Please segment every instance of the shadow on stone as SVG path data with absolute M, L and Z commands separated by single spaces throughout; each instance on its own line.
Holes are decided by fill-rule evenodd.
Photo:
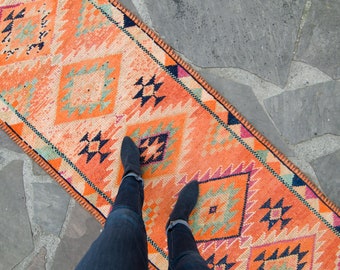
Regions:
M 89 248 L 92 243 L 98 236 L 102 227 L 83 207 L 76 203 L 75 207 L 72 210 L 70 218 L 69 223 L 58 247 L 54 261 L 53 269 L 62 269 L 66 270 L 70 269 L 74 269 L 75 267 L 84 255 Z

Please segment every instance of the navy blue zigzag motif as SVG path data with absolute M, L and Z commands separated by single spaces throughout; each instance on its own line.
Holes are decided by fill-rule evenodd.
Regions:
M 259 208 L 262 209 L 268 209 L 268 211 L 265 215 L 260 221 L 261 222 L 268 222 L 268 230 L 270 230 L 277 222 L 281 221 L 281 231 L 291 220 L 291 218 L 285 218 L 283 217 L 292 206 L 283 206 L 283 198 L 277 202 L 274 206 L 271 206 L 271 198 L 270 198 Z
M 301 251 L 301 244 L 299 244 L 291 251 L 290 252 L 291 247 L 289 245 L 279 256 L 279 249 L 277 248 L 273 253 L 266 256 L 267 251 L 266 250 L 261 253 L 255 258 L 254 262 L 259 261 L 263 261 L 263 262 L 258 269 L 259 270 L 264 270 L 265 262 L 271 260 L 271 261 L 291 256 L 297 255 L 298 260 L 297 263 L 297 268 L 295 269 L 302 270 L 303 268 L 306 264 L 306 262 L 302 262 L 303 259 L 309 251 Z
M 89 137 L 89 133 L 85 134 L 80 141 L 81 142 L 86 142 L 86 144 L 84 148 L 80 151 L 78 155 L 80 155 L 87 154 L 87 158 L 86 163 L 90 162 L 97 154 L 100 155 L 100 163 L 101 163 L 107 158 L 110 153 L 111 152 L 102 153 L 102 149 L 106 143 L 110 140 L 106 139 L 102 139 L 101 136 L 101 131 L 99 131 L 97 135 L 93 138 L 90 141 Z
M 134 84 L 137 86 L 141 86 L 140 91 L 139 89 L 138 93 L 132 98 L 135 99 L 141 98 L 141 107 L 143 107 L 147 101 L 148 101 L 153 98 L 155 99 L 155 105 L 154 103 L 155 108 L 165 97 L 166 96 L 158 96 L 157 93 L 160 88 L 163 84 L 163 82 L 157 83 L 156 82 L 156 78 L 155 80 L 156 75 L 152 75 L 154 76 L 146 83 L 144 83 L 144 79 L 143 76 Z M 148 93 L 146 93 L 146 88 L 150 88 L 148 89 Z
M 216 266 L 218 270 L 219 269 L 226 269 L 224 270 L 230 269 L 236 264 L 234 263 L 227 262 L 228 258 L 228 255 L 225 256 L 216 263 L 215 262 L 215 254 L 212 254 L 206 261 L 207 264 L 210 269 L 215 269 Z

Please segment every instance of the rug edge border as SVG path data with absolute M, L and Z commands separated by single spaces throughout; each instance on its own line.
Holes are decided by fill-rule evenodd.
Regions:
M 173 48 L 169 45 L 153 30 L 142 21 L 132 12 L 128 9 L 118 0 L 109 0 L 109 2 L 126 14 L 131 20 L 147 34 L 167 53 L 179 64 L 184 67 L 189 74 L 201 84 L 206 91 L 213 96 L 235 116 L 253 135 L 271 151 L 295 174 L 305 182 L 328 207 L 338 215 L 340 216 L 340 207 L 338 206 L 325 195 L 323 191 L 312 181 L 292 162 L 279 150 L 261 133 L 240 113 L 238 111 L 231 103 L 216 90 L 206 82 L 204 78 L 189 64 L 178 55 Z
M 10 139 L 20 147 L 24 152 L 26 154 L 35 162 L 45 171 L 73 198 L 84 208 L 92 215 L 93 215 L 98 222 L 103 226 L 104 226 L 106 220 L 102 214 L 84 198 L 79 194 L 72 189 L 60 175 L 52 168 L 50 164 L 35 152 L 16 134 L 8 127 L 7 123 L 0 119 L 0 128 L 8 135 Z

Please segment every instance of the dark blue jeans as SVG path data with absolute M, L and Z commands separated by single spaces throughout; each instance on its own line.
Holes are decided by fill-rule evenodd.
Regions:
M 190 229 L 186 226 L 182 224 L 176 224 L 172 229 L 168 230 L 167 234 L 169 255 L 169 270 L 186 270 L 188 269 L 201 270 L 209 269 L 206 263 L 200 255 L 194 238 Z
M 104 229 L 100 235 L 91 246 L 76 268 L 78 270 L 83 269 L 96 270 L 115 269 L 119 270 L 123 269 L 130 270 L 148 269 L 147 246 L 146 233 L 144 223 L 142 217 L 142 208 L 144 196 L 143 187 L 143 183 L 139 181 L 134 177 L 125 177 L 121 184 L 112 211 L 108 217 Z M 189 228 L 182 224 L 178 224 L 168 231 L 169 263 L 169 269 L 193 269 L 197 270 L 204 269 L 208 269 L 205 262 L 199 254 L 195 241 Z

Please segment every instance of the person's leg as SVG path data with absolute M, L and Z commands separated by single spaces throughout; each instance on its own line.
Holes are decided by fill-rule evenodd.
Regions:
M 138 214 L 127 208 L 118 208 L 111 212 L 108 218 L 103 231 L 87 252 L 76 268 L 77 269 L 101 270 L 110 269 L 124 269 L 128 270 L 133 269 L 148 269 L 147 246 L 146 234 L 143 221 Z
M 199 253 L 195 240 L 189 227 L 186 225 L 180 223 L 175 225 L 167 231 L 168 244 L 169 254 L 169 269 L 174 270 L 174 269 L 179 270 L 196 269 L 194 270 L 208 269 L 207 264 L 204 260 Z
M 200 255 L 194 238 L 187 222 L 188 222 L 189 216 L 193 209 L 197 201 L 198 195 L 198 181 L 193 181 L 184 187 L 180 193 L 179 197 L 171 214 L 167 226 L 167 232 L 169 256 L 169 269 L 174 270 L 174 269 L 178 270 L 195 269 L 195 270 L 208 269 L 207 264 Z
M 113 209 L 119 208 L 123 206 L 129 209 L 142 216 L 142 209 L 144 198 L 144 194 L 143 179 L 137 175 L 133 173 L 129 173 L 123 178 L 121 183 L 114 203 Z
M 144 223 L 142 217 L 142 208 L 144 196 L 143 183 L 139 166 L 139 151 L 131 139 L 126 137 L 123 142 L 122 147 L 121 156 L 124 168 L 124 175 L 112 211 L 108 217 L 103 231 L 87 252 L 76 268 L 79 269 L 148 269 L 147 246 L 146 233 Z
M 120 154 L 122 163 L 124 168 L 124 175 L 118 192 L 115 201 L 114 205 L 113 210 L 123 206 L 128 208 L 133 211 L 142 216 L 142 209 L 144 198 L 144 185 L 142 177 L 141 179 L 140 158 L 140 154 L 139 150 L 135 144 L 130 137 L 125 137 L 122 143 L 121 152 Z

